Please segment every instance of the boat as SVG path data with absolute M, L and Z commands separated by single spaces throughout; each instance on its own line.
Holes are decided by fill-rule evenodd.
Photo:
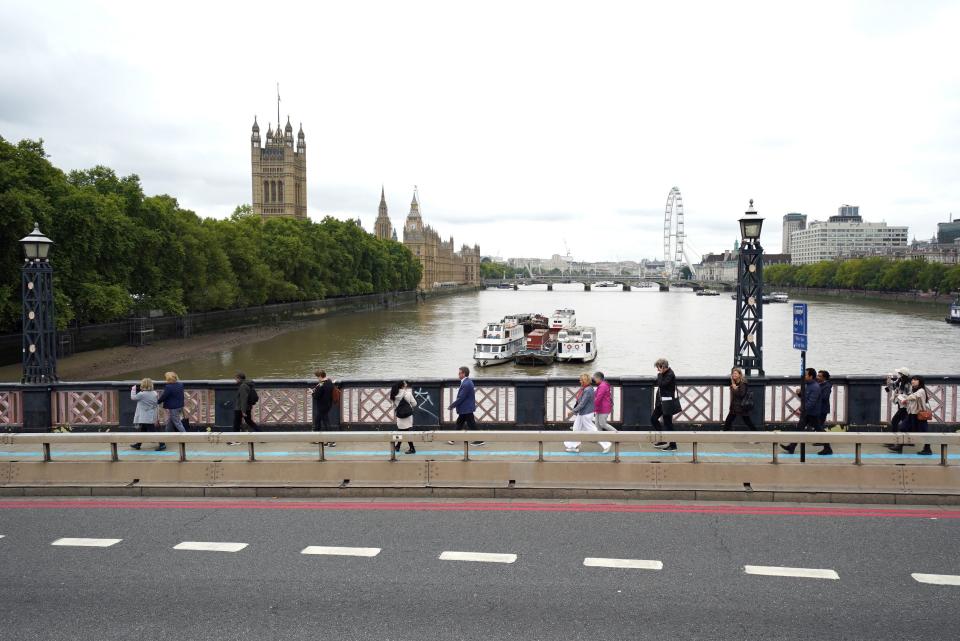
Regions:
M 770 295 L 770 302 L 775 303 L 789 303 L 789 297 L 787 293 L 783 292 L 772 292 Z
M 945 319 L 946 323 L 956 324 L 960 324 L 960 296 L 951 305 L 949 311 L 949 315 Z
M 587 326 L 576 326 L 564 329 L 557 334 L 558 347 L 556 357 L 557 361 L 574 362 L 588 362 L 595 359 L 598 349 L 595 328 Z
M 576 325 L 576 312 L 572 309 L 558 309 L 554 311 L 549 320 L 548 329 L 555 333 L 565 328 L 569 328 Z
M 480 367 L 510 362 L 515 356 L 525 345 L 523 326 L 511 320 L 502 319 L 496 322 L 488 323 L 482 331 L 481 336 L 476 339 L 474 354 L 474 359 Z
M 508 315 L 504 317 L 504 321 L 508 322 L 512 321 L 523 326 L 525 335 L 536 329 L 547 329 L 549 325 L 549 320 L 545 315 L 534 313 L 521 313 Z
M 557 349 L 557 342 L 554 334 L 545 328 L 535 329 L 526 335 L 526 346 L 515 355 L 515 362 L 519 365 L 549 365 L 555 360 Z
M 593 284 L 591 289 L 602 289 L 609 288 L 611 289 L 620 287 L 621 286 L 612 281 L 603 281 Z
M 502 290 L 513 290 L 514 286 L 508 283 L 499 283 L 495 288 L 495 289 Z
M 719 296 L 719 292 L 715 290 L 709 289 L 701 289 L 696 291 L 696 296 Z

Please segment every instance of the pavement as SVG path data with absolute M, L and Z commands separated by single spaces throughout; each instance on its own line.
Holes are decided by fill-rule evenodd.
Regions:
M 698 457 L 706 461 L 766 462 L 772 458 L 769 444 L 755 445 L 699 444 Z M 537 460 L 537 442 L 524 443 L 492 443 L 470 447 L 470 458 L 498 460 Z M 863 445 L 863 464 L 880 464 L 903 463 L 936 465 L 940 463 L 939 448 L 935 448 L 932 456 L 918 456 L 919 447 L 905 447 L 903 454 L 895 454 L 878 445 Z M 677 460 L 688 461 L 692 455 L 690 444 L 679 444 L 676 451 L 664 452 L 647 445 L 622 444 L 620 457 L 625 461 Z M 256 457 L 261 460 L 315 460 L 319 457 L 317 445 L 264 444 L 256 446 Z M 336 448 L 325 448 L 325 457 L 350 460 L 389 459 L 389 445 L 341 442 Z M 208 460 L 245 460 L 248 454 L 246 445 L 219 445 L 203 443 L 187 445 L 187 459 Z M 548 460 L 613 460 L 613 451 L 604 455 L 597 444 L 583 443 L 579 452 L 567 452 L 561 443 L 544 443 L 544 457 Z M 460 460 L 463 455 L 462 445 L 448 445 L 443 439 L 432 443 L 416 444 L 417 454 L 407 455 L 405 443 L 397 458 L 427 458 L 435 460 Z M 51 457 L 55 460 L 110 460 L 110 451 L 108 446 L 53 445 Z M 178 455 L 176 446 L 160 452 L 155 451 L 156 443 L 145 441 L 140 451 L 121 445 L 118 453 L 121 460 L 177 459 Z M 807 461 L 819 463 L 851 464 L 854 459 L 854 446 L 834 446 L 833 456 L 818 456 L 819 447 L 807 446 Z M 42 453 L 40 446 L 16 445 L 0 445 L 0 461 L 41 459 Z M 781 461 L 800 461 L 799 446 L 793 455 L 780 451 Z M 960 462 L 960 453 L 951 452 L 947 460 Z
M 721 503 L 564 501 L 502 501 L 59 499 L 9 499 L 0 501 L 0 635 L 5 641 L 149 639 L 341 639 L 345 640 L 564 639 L 955 639 L 960 618 L 960 509 Z

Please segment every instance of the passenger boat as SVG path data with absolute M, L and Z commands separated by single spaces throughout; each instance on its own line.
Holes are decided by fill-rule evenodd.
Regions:
M 536 329 L 547 329 L 549 325 L 549 320 L 545 315 L 534 313 L 521 313 L 508 315 L 504 317 L 504 321 L 508 322 L 512 321 L 523 326 L 525 335 Z
M 534 330 L 527 334 L 525 348 L 519 351 L 514 359 L 518 365 L 549 365 L 554 361 L 557 353 L 557 342 L 554 334 L 547 329 L 542 328 Z
M 696 291 L 696 296 L 719 296 L 719 292 L 715 290 L 709 289 L 703 289 Z
M 945 319 L 947 323 L 956 324 L 960 324 L 960 297 L 958 297 L 956 301 L 951 305 L 949 311 L 949 315 Z
M 502 290 L 513 290 L 514 286 L 508 283 L 499 283 L 496 287 L 495 289 Z
M 564 329 L 557 334 L 558 347 L 556 357 L 557 361 L 576 362 L 589 362 L 596 358 L 598 349 L 595 328 L 586 326 L 576 326 Z
M 600 281 L 602 282 L 595 283 L 592 287 L 592 289 L 601 289 L 608 288 L 612 289 L 621 287 L 618 284 L 612 281 Z
M 524 333 L 523 326 L 511 320 L 504 319 L 498 322 L 488 323 L 482 331 L 481 336 L 476 339 L 474 354 L 474 360 L 481 367 L 509 362 L 514 359 L 515 355 L 524 347 Z
M 558 309 L 554 311 L 549 320 L 548 330 L 555 333 L 565 328 L 569 328 L 576 325 L 576 312 L 572 309 Z
M 783 292 L 772 292 L 770 295 L 770 302 L 775 303 L 789 303 L 789 297 L 787 293 Z

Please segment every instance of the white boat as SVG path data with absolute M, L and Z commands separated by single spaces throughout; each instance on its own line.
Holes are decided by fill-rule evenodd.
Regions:
M 525 347 L 524 327 L 513 320 L 503 319 L 496 322 L 488 323 L 482 331 L 481 336 L 476 339 L 474 354 L 474 360 L 481 367 L 509 362 L 514 359 L 515 355 Z
M 573 327 L 576 325 L 576 312 L 572 309 L 556 309 L 550 317 L 548 328 L 551 332 L 557 332 L 563 329 Z
M 616 283 L 612 281 L 603 281 L 593 284 L 591 289 L 618 288 L 621 287 Z
M 770 295 L 770 302 L 775 303 L 789 303 L 789 297 L 787 293 L 783 292 L 772 292 Z
M 558 349 L 556 356 L 557 361 L 576 362 L 588 362 L 593 360 L 597 357 L 598 348 L 595 328 L 586 326 L 576 326 L 560 330 L 557 336 Z
M 719 296 L 719 292 L 715 290 L 709 289 L 701 289 L 696 292 L 696 296 Z

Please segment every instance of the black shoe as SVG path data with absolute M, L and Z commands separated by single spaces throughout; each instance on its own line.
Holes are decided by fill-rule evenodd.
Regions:
M 903 445 L 895 445 L 891 447 L 889 447 L 889 448 L 892 453 L 902 454 L 903 450 Z
M 157 446 L 156 451 L 162 451 L 167 449 L 166 445 L 162 443 Z
M 659 446 L 658 448 L 662 451 L 676 451 L 677 447 L 676 443 L 667 443 L 663 446 Z
M 485 443 L 485 441 L 479 440 L 477 441 L 471 441 L 471 445 L 478 446 L 484 445 Z
M 831 455 L 833 454 L 833 449 L 829 446 L 825 446 L 822 450 L 817 453 L 818 456 L 822 456 Z
M 416 454 L 416 450 L 412 445 L 406 450 L 406 454 Z
M 667 444 L 667 442 L 666 442 L 660 441 L 662 442 L 657 442 L 652 445 L 655 447 L 661 447 Z
M 923 449 L 917 452 L 918 455 L 932 455 L 933 453 L 929 444 L 926 444 Z
M 786 452 L 790 454 L 794 454 L 795 449 L 797 445 L 786 445 L 780 444 L 780 448 Z
M 131 449 L 140 450 L 141 448 L 141 443 L 134 443 L 130 445 Z
M 884 447 L 892 451 L 896 450 L 898 446 L 894 444 L 884 444 Z M 900 446 L 901 448 L 902 450 L 902 446 Z

